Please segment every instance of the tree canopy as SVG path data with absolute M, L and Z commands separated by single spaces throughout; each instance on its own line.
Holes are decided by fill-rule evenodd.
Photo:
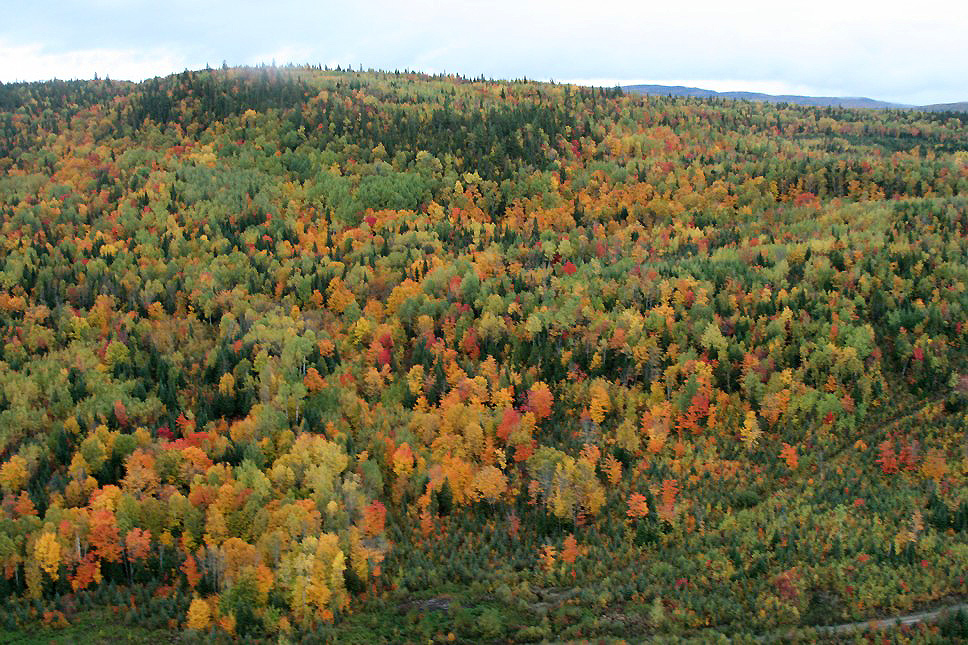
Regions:
M 191 71 L 138 84 L 98 81 L 0 84 L 0 575 L 1 631 L 69 620 L 81 606 L 111 607 L 132 624 L 235 637 L 387 641 L 576 639 L 636 634 L 733 635 L 851 620 L 964 595 L 968 539 L 968 365 L 968 125 L 963 114 L 828 108 L 640 96 L 572 85 L 294 67 Z M 382 620 L 395 607 L 413 620 Z

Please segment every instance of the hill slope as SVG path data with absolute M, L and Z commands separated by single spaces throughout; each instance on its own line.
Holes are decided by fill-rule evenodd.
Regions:
M 473 82 L 461 77 L 264 68 L 190 71 L 134 85 L 102 81 L 0 85 L 0 634 L 9 641 L 102 614 L 145 630 L 185 630 L 186 640 L 389 642 L 691 638 L 706 642 L 864 619 L 964 594 L 968 535 L 965 430 L 968 425 L 968 119 L 946 113 L 836 109 L 643 97 L 606 90 L 524 82 Z M 919 642 L 942 642 L 943 635 L 922 631 Z

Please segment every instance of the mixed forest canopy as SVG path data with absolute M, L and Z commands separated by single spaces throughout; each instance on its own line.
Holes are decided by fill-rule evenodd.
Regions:
M 62 626 L 95 609 L 127 624 L 179 632 L 185 637 L 308 642 L 497 641 L 676 635 L 698 639 L 772 633 L 890 614 L 965 598 L 968 544 L 968 114 L 828 108 L 644 96 L 578 86 L 304 67 L 190 71 L 137 84 L 112 80 L 0 84 L 0 636 Z M 951 635 L 924 627 L 909 637 L 940 643 Z

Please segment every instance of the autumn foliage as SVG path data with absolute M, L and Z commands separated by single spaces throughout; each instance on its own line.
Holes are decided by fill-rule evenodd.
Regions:
M 394 642 L 590 640 L 668 634 L 744 639 L 826 621 L 854 621 L 963 594 L 968 516 L 964 430 L 968 424 L 968 125 L 963 114 L 857 110 L 641 96 L 565 84 L 471 80 L 460 76 L 269 67 L 196 71 L 142 82 L 91 81 L 0 84 L 0 633 L 71 623 L 80 607 L 97 607 L 130 625 L 193 630 L 192 639 L 287 642 Z

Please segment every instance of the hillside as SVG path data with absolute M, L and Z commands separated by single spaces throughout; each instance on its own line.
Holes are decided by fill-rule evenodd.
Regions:
M 134 638 L 195 642 L 491 642 L 594 639 L 824 639 L 816 628 L 964 601 L 968 554 L 968 335 L 968 119 L 949 113 L 828 108 L 658 97 L 563 85 L 311 68 L 194 70 L 138 84 L 88 81 L 0 85 L 0 641 L 102 638 L 128 624 Z M 894 632 L 897 642 L 951 642 L 963 632 L 955 622 Z

